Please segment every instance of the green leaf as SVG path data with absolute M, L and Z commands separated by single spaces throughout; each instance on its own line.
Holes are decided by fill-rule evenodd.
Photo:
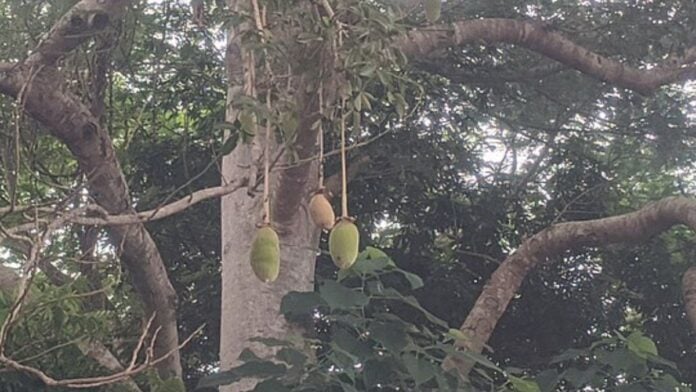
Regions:
M 598 367 L 590 366 L 589 368 L 582 370 L 575 368 L 569 368 L 562 374 L 562 378 L 570 383 L 577 388 L 581 388 L 591 381 L 593 378 L 600 370 Z
M 374 74 L 377 69 L 377 65 L 373 64 L 368 64 L 360 70 L 359 74 L 364 77 L 368 77 L 368 78 L 374 75 Z
M 393 104 L 394 104 L 395 109 L 400 119 L 404 119 L 406 112 L 406 107 L 407 105 L 405 100 L 403 96 L 399 93 L 395 93 L 394 95 L 393 93 L 394 100 Z
M 433 315 L 421 306 L 420 305 L 415 297 L 411 296 L 403 296 L 402 301 L 417 309 L 431 322 L 444 328 L 449 329 L 449 327 L 446 322 L 440 319 Z
M 368 329 L 371 338 L 379 343 L 392 354 L 400 353 L 408 344 L 410 340 L 408 334 L 404 331 L 403 326 L 393 322 L 386 323 L 378 322 L 373 322 Z
M 332 344 L 344 352 L 351 355 L 356 361 L 361 362 L 373 355 L 373 351 L 367 343 L 358 339 L 350 333 L 342 328 L 338 328 L 334 333 L 332 337 Z
M 366 387 L 371 388 L 380 385 L 388 384 L 393 374 L 393 367 L 389 365 L 386 361 L 376 360 L 372 359 L 365 362 L 363 368 L 363 379 Z
M 558 383 L 558 379 L 559 377 L 558 372 L 554 369 L 548 369 L 541 372 L 535 376 L 535 380 L 541 391 L 542 392 L 551 392 L 555 391 L 555 388 Z
M 251 136 L 255 135 L 256 131 L 256 115 L 246 112 L 241 112 L 238 116 L 238 120 L 241 126 L 242 131 L 246 134 Z
M 353 107 L 356 112 L 360 112 L 362 108 L 362 99 L 360 94 L 358 94 L 353 100 Z
M 575 349 L 571 348 L 558 355 L 553 357 L 550 362 L 552 364 L 573 360 L 579 357 L 587 354 L 587 350 Z
M 465 333 L 460 330 L 450 328 L 446 334 L 446 335 L 451 337 L 455 340 L 461 341 L 465 341 L 469 340 L 469 338 Z
M 293 291 L 284 296 L 281 301 L 280 312 L 286 317 L 294 317 L 313 313 L 315 309 L 327 305 L 323 298 L 316 292 L 297 292 Z
M 598 362 L 601 364 L 607 365 L 615 369 L 623 371 L 636 376 L 644 376 L 648 371 L 645 358 L 643 358 L 624 347 L 618 347 L 613 349 L 601 349 L 595 350 L 595 356 Z
M 438 391 L 442 392 L 451 391 L 458 391 L 458 383 L 459 385 L 458 379 L 455 375 L 448 373 L 436 372 L 435 377 L 438 387 Z
M 275 379 L 269 379 L 261 382 L 257 384 L 255 388 L 251 391 L 258 392 L 290 392 L 291 390 Z
M 402 356 L 402 360 L 409 373 L 413 378 L 416 384 L 420 385 L 428 381 L 435 376 L 435 365 L 426 359 L 412 353 L 406 353 Z
M 262 359 L 255 354 L 251 349 L 247 348 L 245 348 L 240 354 L 238 358 L 240 361 L 245 362 L 258 361 L 262 361 Z
M 509 380 L 515 390 L 519 392 L 541 392 L 539 385 L 535 381 L 516 377 L 514 376 L 509 376 Z
M 303 353 L 293 348 L 287 347 L 283 347 L 276 353 L 275 357 L 291 366 L 303 366 L 306 362 L 308 357 Z
M 322 298 L 328 305 L 332 309 L 349 309 L 367 305 L 369 298 L 361 292 L 351 289 L 331 280 L 326 280 L 319 288 L 319 292 Z
M 228 385 L 247 377 L 252 377 L 263 378 L 282 375 L 286 371 L 286 367 L 282 364 L 278 364 L 268 361 L 251 361 L 229 370 L 217 373 L 204 377 L 200 380 L 196 388 L 197 389 L 217 387 L 223 385 Z
M 657 392 L 671 392 L 678 391 L 682 385 L 670 374 L 663 374 L 660 378 L 656 379 L 653 383 L 655 387 Z
M 458 357 L 466 361 L 470 361 L 500 373 L 504 373 L 504 371 L 499 367 L 483 355 L 479 353 L 472 352 L 464 350 L 457 350 L 451 347 L 448 354 Z
M 297 115 L 293 112 L 283 112 L 280 116 L 280 126 L 283 131 L 283 133 L 286 138 L 290 138 L 291 136 L 296 134 L 297 128 L 299 123 L 298 122 Z
M 387 254 L 383 251 L 377 248 L 370 246 L 366 246 L 364 250 L 362 251 L 360 256 L 364 258 L 365 259 L 371 260 L 382 259 L 382 258 L 387 259 L 391 261 L 391 260 Z M 393 260 L 390 264 L 394 265 Z
M 441 0 L 424 0 L 424 4 L 426 13 L 426 17 L 429 22 L 432 23 L 436 22 L 440 17 L 441 11 Z
M 614 390 L 617 392 L 648 392 L 648 389 L 647 389 L 639 384 L 635 383 L 628 383 L 630 384 L 625 384 L 617 386 Z
M 648 356 L 647 360 L 653 363 L 661 365 L 677 370 L 677 366 L 675 362 L 671 361 L 668 360 L 659 356 L 649 355 Z
M 628 348 L 637 355 L 642 358 L 647 358 L 648 354 L 656 356 L 658 355 L 658 351 L 656 346 L 654 342 L 649 338 L 645 336 L 639 331 L 634 331 L 626 338 L 628 343 Z
M 338 276 L 338 280 L 339 282 L 351 276 L 358 276 L 375 275 L 384 270 L 396 267 L 395 263 L 381 250 L 371 247 L 366 247 L 366 249 L 360 253 L 354 265 L 349 269 L 339 271 Z
M 186 392 L 186 388 L 182 380 L 177 378 L 172 378 L 162 382 L 157 386 L 151 389 L 154 392 Z
M 424 282 L 418 275 L 399 269 L 394 272 L 397 272 L 404 276 L 409 283 L 410 286 L 412 290 L 415 290 L 424 286 Z
M 352 385 L 341 381 L 340 385 L 343 391 L 346 392 L 360 392 Z

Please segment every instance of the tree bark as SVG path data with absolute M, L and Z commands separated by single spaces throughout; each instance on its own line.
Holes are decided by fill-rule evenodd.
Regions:
M 254 275 L 249 262 L 250 246 L 262 217 L 262 189 L 255 190 L 255 174 L 262 165 L 260 153 L 264 146 L 264 135 L 257 135 L 252 145 L 241 144 L 229 155 L 223 158 L 222 172 L 223 184 L 248 176 L 252 192 L 240 190 L 223 197 L 221 202 L 222 252 L 222 301 L 220 357 L 222 370 L 239 365 L 238 356 L 247 347 L 262 356 L 272 353 L 269 348 L 249 341 L 252 337 L 267 337 L 286 338 L 297 330 L 279 314 L 282 297 L 290 291 L 313 291 L 315 263 L 320 231 L 312 222 L 306 207 L 312 191 L 318 188 L 318 166 L 316 160 L 306 161 L 317 153 L 317 129 L 313 126 L 319 118 L 318 91 L 306 88 L 309 83 L 317 83 L 317 75 L 322 74 L 323 50 L 318 50 L 315 55 L 297 54 L 306 68 L 293 67 L 292 82 L 298 117 L 297 137 L 293 146 L 297 158 L 305 163 L 272 171 L 270 179 L 271 210 L 272 226 L 280 236 L 280 275 L 273 283 L 262 283 Z M 237 120 L 237 113 L 233 106 L 234 101 L 244 90 L 245 75 L 250 71 L 244 68 L 246 56 L 239 38 L 239 32 L 244 26 L 229 31 L 227 45 L 228 105 L 226 120 L 232 123 Z M 255 379 L 243 381 L 220 389 L 225 392 L 248 390 L 255 384 Z M 276 166 L 281 167 L 291 163 L 291 154 L 283 153 Z M 228 0 L 229 9 L 236 10 L 238 5 L 236 0 Z M 271 147 L 269 155 L 272 159 L 276 154 Z
M 518 45 L 536 52 L 600 80 L 644 94 L 648 94 L 664 85 L 696 77 L 696 47 L 687 48 L 682 55 L 668 58 L 664 63 L 649 69 L 634 68 L 612 59 L 593 52 L 564 37 L 563 35 L 540 23 L 498 18 L 465 20 L 447 24 L 415 29 L 398 38 L 396 44 L 407 56 L 416 61 L 420 58 L 438 57 L 437 52 L 475 43 L 495 44 L 504 43 Z
M 458 341 L 457 346 L 473 352 L 480 353 L 511 300 L 518 290 L 529 271 L 540 264 L 568 250 L 589 246 L 599 246 L 617 243 L 627 243 L 643 241 L 678 224 L 684 224 L 696 231 L 696 200 L 682 197 L 670 197 L 650 204 L 635 212 L 617 216 L 593 220 L 561 223 L 549 227 L 524 241 L 514 253 L 507 257 L 491 276 L 460 329 L 467 337 L 467 340 Z M 690 267 L 683 276 L 682 287 L 686 311 L 693 330 L 696 331 L 696 267 Z M 444 363 L 444 368 L 457 368 L 461 375 L 467 375 L 473 364 L 450 356 Z
M 279 278 L 271 283 L 262 283 L 254 275 L 249 262 L 250 246 L 262 217 L 262 195 L 258 192 L 250 194 L 243 189 L 222 197 L 221 219 L 222 235 L 222 266 L 221 365 L 224 370 L 239 364 L 238 356 L 246 348 L 252 348 L 259 356 L 270 353 L 267 347 L 249 342 L 252 337 L 268 337 L 285 338 L 294 330 L 279 313 L 282 296 L 291 291 L 312 291 L 319 231 L 310 219 L 306 206 L 311 191 L 317 187 L 317 164 L 313 162 L 296 166 L 287 170 L 273 172 L 271 177 L 272 213 L 272 225 L 280 237 L 281 263 Z M 252 162 L 249 145 L 240 145 L 228 156 L 223 159 L 222 174 L 227 181 L 244 176 L 248 171 L 247 166 Z M 310 128 L 315 115 L 309 116 L 301 116 L 299 128 L 307 130 L 299 137 L 297 151 L 301 160 L 307 158 L 315 153 L 316 132 L 312 132 Z M 225 392 L 246 390 L 254 386 L 254 380 L 246 380 L 220 389 Z M 288 163 L 287 158 L 281 158 L 280 163 Z M 228 115 L 228 121 L 235 120 Z

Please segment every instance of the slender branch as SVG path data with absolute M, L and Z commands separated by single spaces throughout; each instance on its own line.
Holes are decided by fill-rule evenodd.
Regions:
M 91 205 L 85 208 L 90 212 L 100 215 L 95 217 L 85 216 L 81 216 L 70 218 L 71 223 L 94 226 L 101 226 L 126 225 L 138 223 L 143 223 L 162 219 L 178 213 L 206 200 L 226 195 L 242 188 L 246 185 L 246 179 L 242 179 L 231 182 L 226 185 L 202 189 L 166 205 L 145 211 L 128 214 L 108 215 L 105 210 L 97 205 Z

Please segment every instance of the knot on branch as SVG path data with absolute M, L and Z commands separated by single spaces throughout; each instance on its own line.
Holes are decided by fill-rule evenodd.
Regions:
M 97 30 L 105 29 L 109 25 L 110 19 L 108 14 L 101 12 L 97 12 L 89 16 L 88 20 L 88 24 L 90 28 Z
M 79 13 L 75 13 L 70 16 L 69 21 L 70 29 L 74 31 L 81 31 L 86 29 L 97 30 L 105 29 L 109 24 L 110 19 L 107 13 L 101 12 L 93 12 L 88 14 Z

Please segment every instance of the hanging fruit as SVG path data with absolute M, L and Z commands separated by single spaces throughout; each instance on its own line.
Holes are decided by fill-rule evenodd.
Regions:
M 314 223 L 319 227 L 326 230 L 331 230 L 335 222 L 335 215 L 332 207 L 324 191 L 320 190 L 315 193 L 310 200 L 309 205 L 309 209 L 310 215 Z
M 275 281 L 279 275 L 280 255 L 279 239 L 275 231 L 269 226 L 264 226 L 257 230 L 255 238 L 252 244 L 250 258 L 252 268 L 257 278 L 266 283 Z
M 336 266 L 341 269 L 345 269 L 349 268 L 353 265 L 357 258 L 359 250 L 359 233 L 357 227 L 350 218 L 341 218 L 339 222 L 335 225 L 330 234 L 329 239 L 329 251 L 333 261 Z
M 342 197 L 341 203 L 342 207 L 342 215 L 340 220 L 336 223 L 331 231 L 329 238 L 329 252 L 335 265 L 341 269 L 345 269 L 349 268 L 353 265 L 357 258 L 359 250 L 359 233 L 353 219 L 349 217 L 347 193 L 347 173 L 346 169 L 345 138 L 345 121 L 343 115 L 341 118 L 341 161 Z M 354 116 L 354 127 L 358 128 L 360 121 L 359 114 Z
M 324 133 L 321 119 L 318 123 L 319 127 L 318 132 L 319 155 L 318 160 L 318 177 L 319 189 L 312 196 L 309 203 L 309 209 L 310 215 L 314 223 L 319 227 L 326 230 L 331 230 L 335 222 L 335 215 L 332 207 L 329 201 L 330 193 L 324 189 L 324 143 L 323 139 Z M 320 82 L 320 87 L 318 92 L 319 110 L 320 116 L 323 117 L 323 82 Z

